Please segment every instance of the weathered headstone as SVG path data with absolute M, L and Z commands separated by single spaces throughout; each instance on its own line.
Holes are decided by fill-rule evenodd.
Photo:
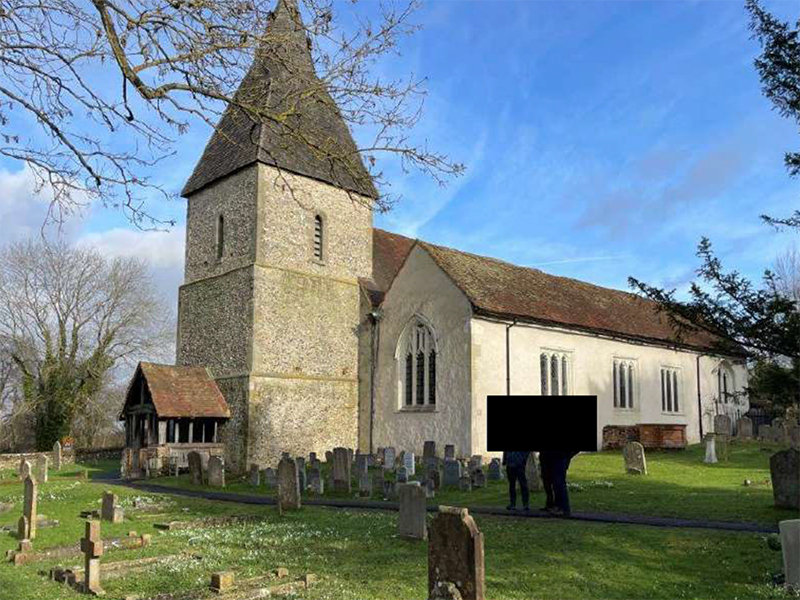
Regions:
M 32 465 L 28 460 L 22 459 L 20 463 L 19 473 L 20 479 L 24 482 L 26 478 L 31 477 L 35 477 Z
M 780 423 L 777 427 L 773 421 L 772 431 L 773 437 L 773 442 L 782 446 L 789 446 L 789 439 L 787 427 L 784 423 Z
M 717 463 L 718 461 L 716 454 L 715 436 L 712 432 L 706 435 L 706 451 L 704 461 L 705 463 L 712 464 Z
M 405 467 L 401 467 L 396 470 L 396 479 L 398 483 L 404 483 L 408 482 L 408 475 Z
M 25 541 L 30 540 L 30 523 L 28 519 L 24 514 L 18 519 L 18 525 L 17 536 L 19 540 Z
M 305 470 L 306 466 L 306 462 L 305 457 L 299 456 L 300 457 L 296 457 L 297 467 L 298 465 L 298 470 Z
M 503 475 L 502 466 L 500 460 L 496 458 L 493 458 L 490 463 L 488 469 L 488 479 L 495 481 L 503 479 Z
M 389 499 L 393 499 L 396 495 L 396 491 L 401 484 L 395 482 L 389 479 L 384 479 L 383 484 L 383 494 L 385 498 Z
M 732 436 L 732 421 L 730 416 L 726 415 L 714 415 L 714 433 L 717 435 L 721 435 Z
M 747 417 L 740 417 L 737 422 L 737 437 L 740 439 L 751 439 L 753 436 L 753 423 L 751 419 Z
M 443 482 L 443 472 L 441 468 L 437 466 L 438 467 L 432 467 L 427 470 L 427 480 L 432 482 L 434 489 L 441 489 Z
M 355 471 L 354 476 L 359 480 L 364 474 L 368 472 L 368 464 L 366 455 L 361 454 L 356 454 L 354 463 Z
M 391 447 L 385 447 L 383 452 L 383 462 L 386 469 L 392 470 L 395 468 L 396 456 L 396 451 L 395 447 L 389 446 Z
M 302 469 L 298 466 L 298 483 L 301 493 L 302 494 L 307 488 L 307 472 L 304 464 Z
M 370 497 L 372 494 L 372 479 L 366 470 L 359 475 L 359 496 L 364 497 Z
M 56 441 L 53 446 L 53 468 L 57 471 L 61 469 L 62 465 L 62 447 L 60 441 Z
M 230 571 L 223 572 L 216 572 L 211 575 L 210 589 L 219 594 L 223 594 L 233 590 L 234 582 L 234 572 Z
M 800 450 L 800 424 L 794 423 L 787 427 L 789 442 L 790 447 Z
M 192 485 L 203 485 L 203 469 L 201 455 L 197 451 L 192 451 L 187 454 L 187 460 L 188 462 Z
M 800 451 L 792 448 L 773 454 L 770 459 L 770 469 L 773 489 L 774 503 L 776 507 L 800 509 Z
M 435 497 L 435 485 L 433 480 L 429 479 L 422 483 L 422 487 L 425 489 L 427 498 L 431 498 Z
M 630 474 L 639 474 L 646 475 L 647 473 L 646 461 L 644 448 L 641 443 L 634 441 L 630 441 L 624 446 L 623 451 L 626 472 Z
M 259 464 L 251 463 L 249 471 L 249 484 L 256 487 L 260 485 L 260 473 Z
M 208 484 L 213 487 L 225 487 L 225 469 L 222 457 L 216 456 L 210 456 L 208 462 Z
M 38 483 L 48 483 L 48 468 L 49 458 L 44 454 L 38 454 L 36 458 L 35 477 Z
M 278 500 L 281 510 L 294 510 L 301 508 L 301 501 L 298 472 L 296 461 L 290 458 L 283 458 L 278 465 Z
M 800 590 L 800 519 L 780 521 L 779 526 L 785 578 L 785 584 L 795 589 Z
M 399 491 L 399 511 L 398 532 L 401 537 L 425 540 L 427 538 L 426 515 L 426 496 L 425 491 L 422 486 L 411 484 L 403 484 L 398 487 Z
M 24 539 L 35 540 L 37 523 L 37 496 L 38 494 L 36 481 L 29 475 L 24 482 L 24 493 L 23 514 L 28 522 L 28 532 Z
M 406 450 L 403 454 L 403 458 L 402 462 L 403 466 L 406 470 L 408 476 L 412 476 L 415 475 L 415 453 Z
M 109 491 L 105 491 L 102 496 L 101 513 L 101 519 L 113 523 L 122 523 L 124 518 L 123 509 L 117 505 L 117 496 L 113 493 Z
M 459 461 L 445 459 L 444 464 L 443 485 L 448 486 L 458 486 L 462 475 L 462 467 Z
M 473 488 L 482 488 L 486 486 L 486 476 L 482 469 L 478 469 L 473 471 L 471 475 L 471 484 Z M 529 488 L 530 490 L 530 483 Z
M 772 427 L 767 424 L 763 424 L 758 427 L 758 434 L 759 440 L 763 441 L 772 442 Z
M 447 444 L 446 446 L 445 444 L 444 456 L 445 460 L 455 460 L 455 446 L 451 444 Z
M 86 522 L 85 529 L 85 536 L 81 541 L 81 549 L 84 554 L 85 562 L 83 592 L 95 595 L 102 595 L 103 591 L 100 584 L 100 558 L 104 552 L 104 544 L 100 537 L 100 521 L 91 520 Z
M 309 457 L 308 462 L 311 463 L 317 461 L 317 453 L 312 451 L 312 452 L 309 453 Z
M 346 448 L 348 459 L 348 463 L 352 465 L 354 458 L 354 452 L 352 448 Z
M 436 446 L 435 441 L 425 441 L 423 448 L 423 459 L 431 458 L 436 457 Z
M 528 484 L 528 490 L 536 492 L 543 490 L 543 485 L 541 477 L 541 472 L 538 452 L 530 452 L 525 468 L 526 477 Z
M 461 477 L 460 476 L 458 484 L 461 491 L 472 491 L 472 486 L 471 477 L 465 475 Z
M 261 474 L 261 478 L 264 485 L 269 488 L 275 488 L 277 485 L 277 475 L 274 469 L 268 467 L 268 468 L 262 470 Z
M 311 492 L 318 495 L 322 495 L 324 492 L 324 481 L 321 476 L 320 468 L 313 468 L 308 471 L 308 484 Z
M 331 464 L 332 464 L 334 459 L 334 455 L 332 451 L 326 451 L 325 454 L 325 459 L 326 463 Z
M 439 512 L 429 526 L 428 569 L 428 591 L 431 596 L 440 584 L 452 584 L 456 586 L 463 600 L 485 600 L 484 548 L 483 535 L 466 509 L 440 506 Z
M 333 452 L 333 471 L 334 489 L 338 492 L 351 492 L 351 462 L 348 455 L 348 449 L 341 447 L 336 447 Z

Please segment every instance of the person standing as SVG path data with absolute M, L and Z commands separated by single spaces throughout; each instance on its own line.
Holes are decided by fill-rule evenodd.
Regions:
M 546 496 L 546 505 L 540 510 L 549 512 L 556 507 L 553 485 L 552 474 L 552 468 L 550 464 L 550 453 L 543 451 L 539 453 L 540 472 L 544 489 Z
M 503 451 L 502 464 L 506 466 L 506 471 L 509 484 L 509 491 L 510 503 L 506 510 L 516 510 L 516 484 L 519 482 L 521 490 L 523 509 L 529 511 L 529 492 L 525 469 L 530 452 L 528 451 Z
M 540 455 L 540 461 L 543 466 L 543 481 L 547 497 L 546 510 L 555 516 L 571 517 L 571 509 L 566 478 L 571 459 L 579 453 L 575 451 L 542 451 Z

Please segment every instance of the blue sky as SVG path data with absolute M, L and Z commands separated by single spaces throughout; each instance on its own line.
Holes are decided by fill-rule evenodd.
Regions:
M 800 182 L 789 180 L 782 163 L 784 151 L 799 149 L 797 127 L 770 109 L 752 63 L 759 49 L 750 37 L 742 1 L 575 2 L 427 0 L 415 18 L 424 28 L 403 43 L 400 56 L 375 67 L 390 75 L 412 72 L 429 78 L 425 112 L 414 136 L 466 165 L 466 173 L 443 188 L 419 174 L 405 174 L 394 163 L 385 165 L 391 189 L 401 200 L 391 213 L 376 215 L 375 224 L 395 232 L 624 290 L 628 276 L 684 290 L 697 265 L 694 250 L 702 234 L 710 237 L 726 263 L 755 279 L 798 235 L 775 232 L 759 222 L 759 213 L 787 214 L 800 204 Z M 182 274 L 184 204 L 178 201 L 159 208 L 179 221 L 173 232 L 138 232 L 112 211 L 95 208 L 68 226 L 68 233 L 80 242 L 96 244 L 111 254 L 138 254 L 151 261 L 159 286 L 173 299 Z M 0 216 L 11 239 L 35 232 L 45 203 L 32 197 L 20 164 L 0 161 Z M 160 183 L 178 191 L 190 173 L 211 131 L 199 122 L 180 141 L 176 156 L 162 166 Z M 793 22 L 800 16 L 800 3 L 766 2 L 768 9 Z M 370 0 L 361 9 L 371 11 Z

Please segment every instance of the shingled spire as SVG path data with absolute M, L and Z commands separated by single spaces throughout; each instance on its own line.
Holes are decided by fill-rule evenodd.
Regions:
M 197 165 L 182 191 L 182 196 L 188 196 L 209 184 L 246 166 L 258 162 L 279 167 L 284 170 L 317 179 L 371 198 L 377 198 L 377 192 L 356 148 L 347 125 L 334 102 L 315 73 L 309 41 L 302 23 L 296 0 L 278 0 L 261 45 L 256 52 L 253 63 L 228 107 L 223 114 Z M 257 115 L 237 105 L 259 108 L 265 115 Z

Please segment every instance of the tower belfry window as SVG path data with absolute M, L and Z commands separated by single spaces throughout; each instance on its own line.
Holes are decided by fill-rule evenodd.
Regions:
M 216 256 L 218 260 L 221 260 L 224 254 L 224 216 L 219 214 L 217 224 L 217 240 Z
M 318 261 L 322 261 L 324 257 L 323 252 L 324 230 L 322 217 L 320 215 L 316 215 L 314 225 L 314 237 L 313 241 L 314 247 L 314 258 Z

